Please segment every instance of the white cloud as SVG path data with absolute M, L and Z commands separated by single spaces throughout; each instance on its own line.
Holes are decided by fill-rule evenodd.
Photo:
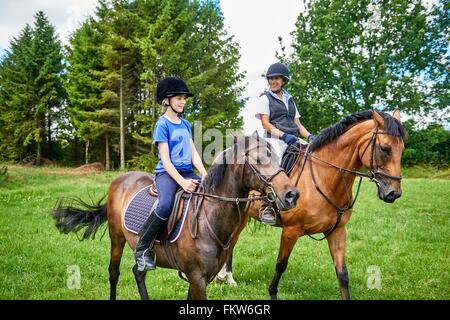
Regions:
M 303 2 L 298 0 L 283 0 L 279 1 L 269 0 L 221 0 L 220 2 L 226 25 L 229 34 L 235 35 L 235 39 L 239 44 L 241 48 L 241 56 L 240 65 L 241 71 L 246 71 L 247 73 L 243 82 L 246 89 L 243 95 L 249 99 L 242 113 L 244 120 L 244 132 L 249 133 L 257 129 L 262 129 L 261 125 L 259 120 L 255 119 L 253 107 L 256 100 L 267 84 L 266 80 L 261 76 L 272 63 L 276 62 L 275 52 L 281 50 L 278 39 L 278 35 L 283 38 L 283 43 L 288 53 L 292 39 L 291 33 L 295 28 L 295 23 L 299 14 L 304 10 Z
M 13 38 L 18 36 L 21 31 L 24 27 L 26 23 L 33 25 L 34 21 L 34 14 L 38 11 L 43 11 L 46 15 L 50 22 L 55 27 L 58 34 L 63 43 L 67 43 L 68 36 L 74 31 L 77 26 L 84 18 L 93 13 L 97 4 L 97 0 L 34 0 L 8 1 L 2 0 L 0 3 L 0 48 L 4 49 L 9 47 L 9 43 Z

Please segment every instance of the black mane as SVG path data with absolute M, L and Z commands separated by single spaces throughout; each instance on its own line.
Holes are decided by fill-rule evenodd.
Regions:
M 309 146 L 309 150 L 312 152 L 333 141 L 344 133 L 348 129 L 355 124 L 364 121 L 369 120 L 373 118 L 373 111 L 360 111 L 352 114 L 346 117 L 337 123 L 331 126 L 320 131 L 316 138 Z M 392 116 L 386 113 L 381 111 L 377 111 L 384 119 L 384 123 L 385 131 L 390 135 L 405 138 L 406 134 L 406 131 L 400 122 Z
M 214 191 L 217 187 L 223 183 L 225 172 L 228 164 L 236 163 L 236 156 L 239 151 L 246 150 L 250 143 L 250 138 L 257 138 L 259 142 L 259 136 L 253 136 L 244 136 L 243 139 L 238 139 L 230 148 L 223 151 L 220 155 L 221 159 L 218 159 L 216 163 L 212 164 L 208 171 L 208 174 L 206 178 L 203 182 L 203 186 L 205 191 L 209 190 Z M 267 146 L 270 150 L 271 148 L 270 144 L 265 140 L 261 138 L 266 144 L 267 142 Z M 243 149 L 238 149 L 239 146 L 244 147 Z
M 234 163 L 234 156 L 237 151 L 238 144 L 235 142 L 231 148 L 224 150 L 220 155 L 221 159 L 218 159 L 217 162 L 212 164 L 208 170 L 208 174 L 206 178 L 203 183 L 203 187 L 205 188 L 205 191 L 213 191 L 223 182 L 226 169 L 228 163 Z M 249 136 L 244 136 L 244 144 L 247 145 L 249 140 Z
M 227 152 L 223 151 L 220 156 L 222 157 L 222 160 L 217 163 L 212 164 L 210 168 L 208 170 L 208 174 L 206 178 L 203 183 L 205 190 L 215 190 L 223 181 L 223 180 L 225 173 L 227 164 L 226 163 L 226 153 Z

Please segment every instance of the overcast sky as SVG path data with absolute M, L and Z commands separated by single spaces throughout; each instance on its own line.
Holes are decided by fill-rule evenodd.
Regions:
M 266 86 L 266 81 L 261 76 L 271 63 L 276 62 L 275 54 L 280 48 L 278 41 L 278 36 L 283 36 L 284 44 L 289 50 L 291 39 L 290 33 L 294 30 L 295 19 L 303 9 L 303 1 L 297 0 L 219 0 L 225 20 L 225 24 L 229 34 L 233 34 L 241 49 L 240 69 L 247 72 L 243 84 L 246 89 L 243 96 L 250 98 L 242 113 L 244 120 L 244 131 L 250 134 L 253 130 L 262 128 L 259 122 L 254 117 L 254 102 Z M 61 40 L 66 44 L 69 35 L 76 29 L 77 25 L 95 10 L 97 0 L 22 0 L 18 1 L 0 0 L 0 51 L 8 48 L 10 40 L 18 35 L 26 23 L 33 24 L 35 12 L 41 10 L 45 12 L 50 21 L 56 28 Z

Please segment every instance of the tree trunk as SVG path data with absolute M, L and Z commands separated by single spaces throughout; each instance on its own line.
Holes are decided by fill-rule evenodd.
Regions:
M 153 97 L 151 105 L 152 122 L 153 124 L 155 123 L 156 115 L 156 108 L 157 102 L 155 93 L 154 95 L 153 93 Z M 154 154 L 155 148 L 154 143 L 153 145 L 153 141 L 150 145 L 150 154 Z M 153 140 L 153 132 L 150 132 L 151 140 Z
M 42 162 L 42 142 L 40 141 L 37 142 L 36 156 L 36 160 L 35 165 L 37 166 L 41 166 Z
M 48 159 L 52 159 L 53 155 L 53 149 L 51 135 L 51 122 L 50 115 L 48 115 L 47 122 L 47 143 L 46 156 Z
M 90 140 L 87 140 L 85 146 L 85 164 L 88 164 L 89 162 L 89 154 L 90 144 Z
M 125 169 L 125 137 L 124 120 L 124 116 L 123 95 L 123 70 L 122 59 L 121 57 L 120 68 L 120 167 L 122 170 Z
M 105 132 L 105 170 L 109 171 L 110 169 L 110 162 L 109 145 L 109 137 L 108 132 Z
M 39 136 L 36 142 L 37 143 L 36 148 L 36 161 L 35 165 L 40 166 L 42 165 L 42 148 L 43 132 L 43 127 L 42 118 L 41 120 L 38 116 L 37 123 L 37 127 L 39 131 Z

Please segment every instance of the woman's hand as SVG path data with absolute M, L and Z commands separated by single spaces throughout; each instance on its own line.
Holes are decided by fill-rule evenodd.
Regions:
M 185 179 L 181 185 L 185 192 L 190 193 L 194 192 L 196 190 L 198 183 L 198 181 L 193 179 Z

